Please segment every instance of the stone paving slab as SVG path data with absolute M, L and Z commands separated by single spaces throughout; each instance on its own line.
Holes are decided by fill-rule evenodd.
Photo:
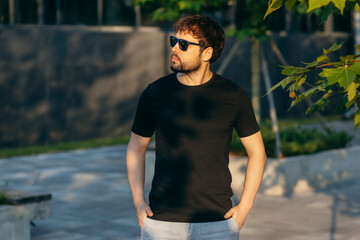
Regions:
M 80 150 L 60 153 L 0 159 L 0 186 L 9 180 L 9 188 L 37 192 L 51 193 L 53 198 L 53 216 L 49 219 L 35 221 L 36 227 L 32 228 L 31 235 L 33 240 L 138 240 L 140 231 L 132 203 L 130 189 L 127 182 L 125 162 L 126 146 L 117 146 L 86 150 Z M 360 240 L 360 179 L 350 182 L 334 185 L 330 188 L 284 197 L 274 197 L 258 194 L 254 208 L 249 216 L 245 225 L 241 231 L 241 239 L 258 240 L 262 239 L 277 240 L 287 239 L 296 240 L 346 240 Z

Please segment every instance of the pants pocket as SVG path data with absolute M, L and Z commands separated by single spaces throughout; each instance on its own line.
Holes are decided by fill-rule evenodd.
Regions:
M 233 219 L 232 216 L 229 220 L 230 226 L 233 231 L 239 232 L 240 230 L 239 226 L 235 219 Z
M 146 217 L 141 227 L 141 229 L 144 227 L 148 219 L 148 217 Z

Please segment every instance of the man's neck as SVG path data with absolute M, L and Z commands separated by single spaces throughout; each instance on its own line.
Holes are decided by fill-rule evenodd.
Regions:
M 206 68 L 201 68 L 198 70 L 194 72 L 188 73 L 177 73 L 177 78 L 182 84 L 190 86 L 196 86 L 201 85 L 207 82 L 212 78 L 213 74 L 210 70 L 210 67 L 208 66 L 204 67 Z

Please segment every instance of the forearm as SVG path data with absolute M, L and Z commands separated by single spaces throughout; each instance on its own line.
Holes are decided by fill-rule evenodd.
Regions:
M 144 193 L 145 166 L 145 151 L 141 150 L 142 149 L 137 149 L 129 144 L 126 157 L 127 169 L 129 183 L 131 190 L 133 198 L 133 201 L 135 206 L 137 205 L 145 202 Z
M 239 205 L 249 210 L 252 208 L 255 198 L 262 181 L 263 175 L 264 170 L 266 162 L 266 156 L 264 152 L 260 151 L 260 152 L 249 156 L 247 167 L 245 175 L 245 181 L 242 196 Z
M 238 205 L 232 208 L 225 214 L 225 218 L 233 217 L 238 224 L 240 229 L 242 227 L 250 211 L 253 206 L 254 201 L 262 180 L 264 170 L 266 161 L 266 156 L 261 137 L 260 133 L 259 133 L 247 139 L 242 139 L 244 145 L 247 150 L 248 154 L 248 160 L 243 191 L 242 196 Z

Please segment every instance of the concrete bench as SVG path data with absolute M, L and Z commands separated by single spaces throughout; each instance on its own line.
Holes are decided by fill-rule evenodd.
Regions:
M 30 240 L 30 221 L 36 220 L 50 218 L 52 214 L 51 194 L 44 194 L 11 190 L 7 192 L 7 197 L 8 199 L 6 203 L 0 206 L 0 232 L 1 240 Z

